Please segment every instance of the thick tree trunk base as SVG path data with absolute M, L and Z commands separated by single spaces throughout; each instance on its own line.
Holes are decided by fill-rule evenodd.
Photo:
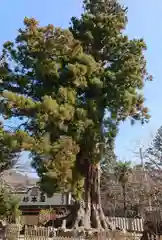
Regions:
M 73 229 L 80 230 L 78 229 L 88 230 L 92 229 L 101 230 L 113 230 L 115 229 L 113 225 L 107 220 L 100 205 L 91 205 L 88 210 L 85 210 L 84 204 L 76 203 L 71 210 L 71 213 L 66 216 L 63 217 L 55 220 L 54 221 L 50 220 L 45 226 L 53 226 L 56 228 L 62 228 Z
M 76 211 L 75 215 L 74 228 L 78 228 L 81 227 L 88 230 L 93 228 L 98 229 L 107 229 L 105 230 L 112 229 L 113 231 L 113 227 L 107 220 L 102 209 L 101 203 L 100 182 L 100 168 L 99 164 L 95 165 L 91 165 L 87 159 L 84 166 L 85 171 L 84 190 L 84 203 L 83 201 L 78 204 L 78 208 L 75 209 Z
M 97 204 L 99 205 L 93 205 L 92 207 L 91 222 L 91 227 L 99 229 L 112 230 L 114 229 L 113 225 L 107 220 L 109 219 L 106 219 L 106 218 L 101 205 Z
M 85 207 L 80 205 L 80 206 L 76 214 L 74 214 L 75 218 L 74 225 L 71 227 L 76 229 L 78 228 L 89 229 L 95 228 L 93 229 L 98 229 L 113 230 L 113 226 L 112 225 L 106 218 L 103 211 L 101 206 L 93 204 L 94 205 L 89 206 L 89 208 L 87 209 L 83 208 Z
M 100 182 L 100 169 L 99 164 L 95 165 L 91 165 L 88 161 L 85 161 L 84 169 L 85 169 L 84 191 L 84 195 L 83 197 L 84 201 L 76 202 L 72 208 L 71 215 L 67 216 L 66 223 L 66 227 L 76 229 L 81 228 L 85 230 L 88 230 L 94 228 L 94 229 L 105 230 L 113 230 L 115 229 L 111 223 L 107 220 L 102 209 L 101 203 Z

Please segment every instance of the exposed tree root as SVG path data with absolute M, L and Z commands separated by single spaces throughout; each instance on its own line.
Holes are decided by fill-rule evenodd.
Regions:
M 102 207 L 93 205 L 91 205 L 89 211 L 85 211 L 85 209 L 83 203 L 82 204 L 76 203 L 73 207 L 71 213 L 66 216 L 63 217 L 55 220 L 51 220 L 44 226 L 53 226 L 56 228 L 63 227 L 63 226 L 65 223 L 66 220 L 66 228 L 70 229 L 72 228 L 77 229 L 81 228 L 86 230 L 93 228 L 102 230 L 101 229 L 109 230 L 107 229 L 113 230 L 113 226 L 107 220 L 103 212 Z
M 95 205 L 91 205 L 88 210 L 86 210 L 83 208 L 82 207 L 78 210 L 74 225 L 74 228 L 78 228 L 81 227 L 85 229 L 95 228 L 100 229 L 110 229 L 110 227 L 107 222 L 102 210 L 98 206 L 98 209 Z

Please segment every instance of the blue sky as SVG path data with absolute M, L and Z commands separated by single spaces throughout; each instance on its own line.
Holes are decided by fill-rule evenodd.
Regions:
M 132 127 L 129 122 L 121 124 L 119 134 L 116 141 L 116 152 L 121 160 L 134 160 L 134 156 L 130 150 L 134 148 L 141 142 L 146 146 L 150 141 L 157 128 L 162 124 L 162 110 L 161 106 L 162 100 L 161 89 L 162 91 L 161 75 L 162 63 L 161 59 L 162 53 L 162 30 L 161 26 L 162 18 L 162 1 L 160 0 L 151 1 L 145 0 L 123 0 L 122 3 L 126 4 L 129 10 L 128 12 L 129 22 L 126 31 L 131 38 L 136 37 L 143 37 L 147 43 L 148 49 L 145 55 L 148 63 L 148 71 L 154 76 L 154 80 L 152 83 L 148 83 L 144 90 L 147 101 L 146 102 L 150 110 L 152 117 L 149 124 L 142 126 L 139 123 Z M 23 17 L 34 17 L 39 20 L 42 25 L 45 24 L 51 23 L 56 26 L 67 27 L 70 21 L 70 16 L 80 16 L 82 9 L 82 0 L 48 0 L 44 1 L 36 0 L 18 0 L 14 1 L 8 0 L 2 0 L 1 3 L 0 26 L 1 31 L 0 38 L 0 48 L 5 40 L 13 40 L 17 33 L 17 31 L 22 25 Z

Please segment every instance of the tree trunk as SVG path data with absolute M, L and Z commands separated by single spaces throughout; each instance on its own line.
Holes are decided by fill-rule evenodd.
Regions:
M 101 171 L 100 173 L 100 168 L 99 163 L 93 170 L 93 179 L 91 189 L 91 193 L 92 211 L 92 225 L 97 228 L 104 228 L 104 229 L 108 228 L 108 227 L 105 216 L 103 212 L 101 200 L 100 183 L 100 177 Z
M 86 165 L 85 166 L 85 180 L 84 191 L 85 189 L 84 196 L 84 207 L 80 206 L 75 223 L 74 227 L 82 226 L 86 229 L 88 229 L 92 227 L 95 228 L 102 229 L 112 229 L 112 227 L 110 223 L 106 220 L 102 207 L 101 203 L 100 182 L 100 168 L 99 164 L 94 166 L 95 165 L 88 164 Z M 79 223 L 83 220 L 81 226 Z
M 123 196 L 124 210 L 124 217 L 128 216 L 127 215 L 127 211 L 126 200 L 126 186 L 124 183 L 122 187 L 123 187 Z

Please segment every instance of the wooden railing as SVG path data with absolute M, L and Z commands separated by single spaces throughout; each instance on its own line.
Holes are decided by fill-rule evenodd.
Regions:
M 124 229 L 131 232 L 143 232 L 143 224 L 144 220 L 142 219 L 134 218 L 130 218 L 114 217 L 108 217 L 108 220 L 117 228 Z
M 82 230 L 80 232 L 78 231 L 75 232 L 71 230 L 63 231 L 65 230 L 60 230 L 49 227 L 50 228 L 38 227 L 26 227 L 25 229 L 25 233 L 22 235 L 20 235 L 19 227 L 13 226 L 9 225 L 11 226 L 7 226 L 5 239 L 12 240 L 12 239 L 17 240 L 50 240 L 48 239 L 55 240 L 108 240 L 106 239 L 113 240 L 139 240 L 140 236 L 134 233 L 124 233 L 120 231 L 97 231 L 93 230 L 87 234 L 87 233 Z

